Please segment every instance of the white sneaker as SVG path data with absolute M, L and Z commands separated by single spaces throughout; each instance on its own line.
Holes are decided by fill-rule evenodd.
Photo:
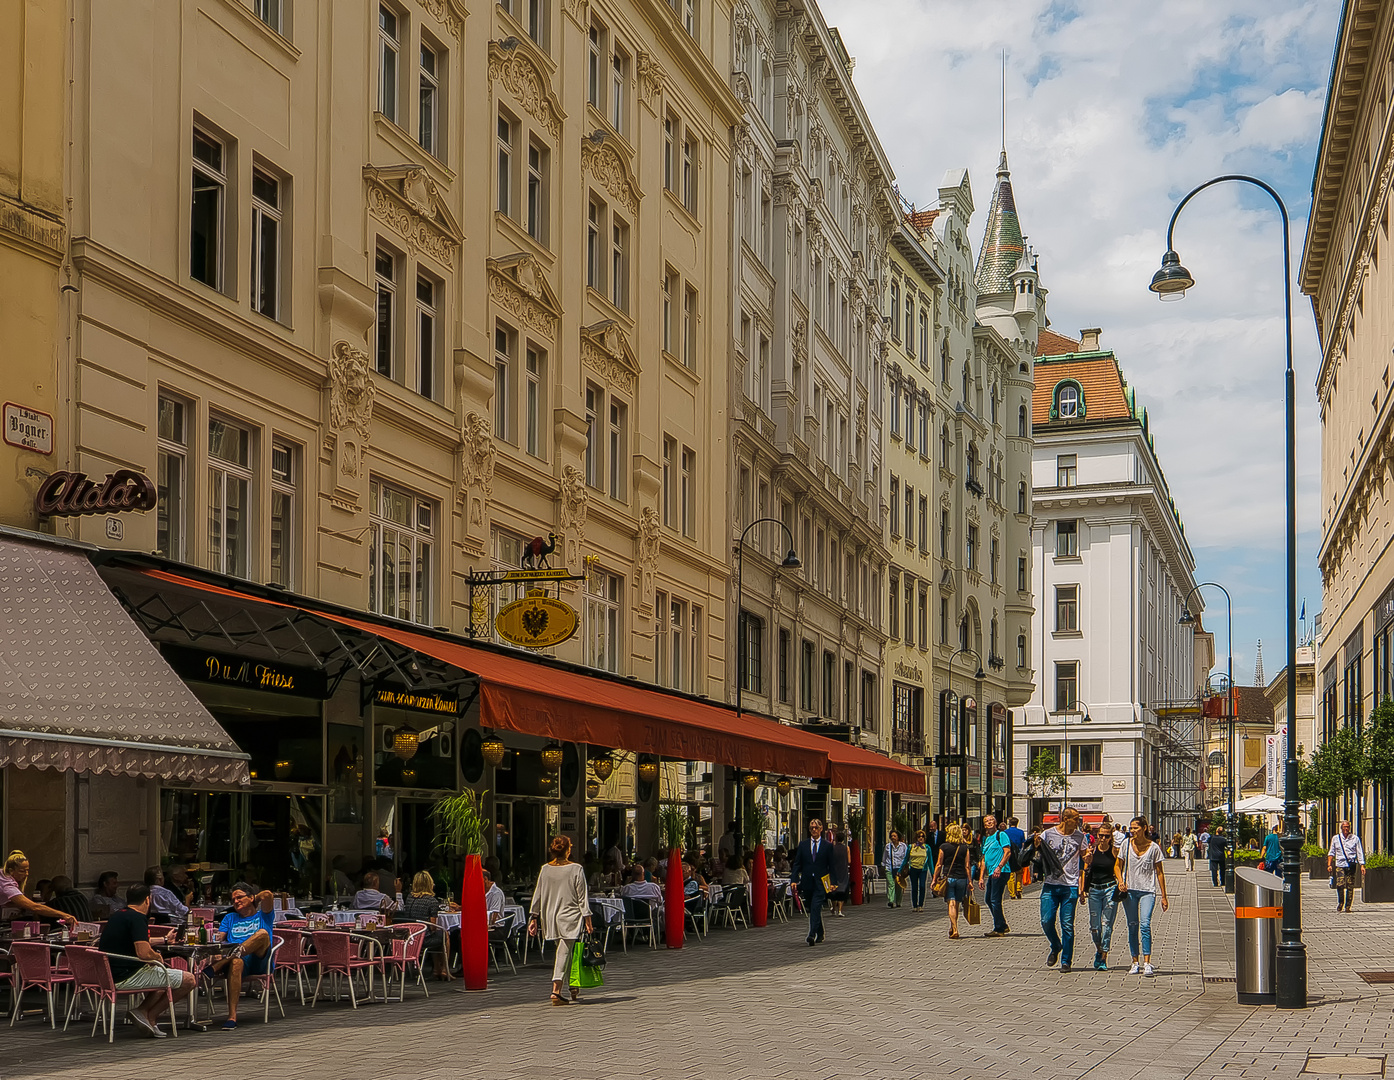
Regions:
M 1139 974 L 1140 968 L 1139 963 L 1135 962 L 1131 965 L 1128 974 L 1133 975 Z
M 1152 977 L 1154 974 L 1154 967 L 1149 963 L 1143 964 L 1142 974 L 1146 977 Z

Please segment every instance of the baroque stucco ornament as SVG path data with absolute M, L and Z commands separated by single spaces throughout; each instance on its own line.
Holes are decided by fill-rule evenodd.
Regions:
M 608 137 L 598 146 L 587 137 L 582 139 L 581 152 L 583 172 L 588 172 L 609 196 L 612 201 L 622 206 L 632 218 L 637 218 L 642 195 L 628 165 L 611 143 Z
M 351 478 L 359 477 L 362 455 L 370 440 L 371 424 L 376 387 L 372 378 L 372 365 L 367 354 L 346 341 L 339 341 L 334 345 L 328 367 L 330 386 L 330 428 L 337 450 L 339 474 Z
M 580 564 L 590 495 L 583 473 L 576 466 L 569 464 L 563 467 L 560 490 L 560 528 L 566 539 L 566 563 L 570 568 Z
M 425 253 L 446 266 L 452 266 L 464 236 L 444 201 L 435 183 L 421 166 L 407 164 L 380 168 L 369 166 L 364 169 L 367 203 L 370 214 L 398 234 L 411 254 Z
M 561 306 L 549 284 L 536 257 L 526 253 L 518 253 L 510 256 L 488 260 L 489 294 L 491 300 L 528 328 L 555 341 L 561 315 Z
M 661 530 L 659 514 L 655 508 L 646 506 L 641 511 L 636 540 L 636 559 L 641 573 L 641 596 L 645 605 L 651 606 L 654 602 L 655 586 L 661 543 Z
M 491 89 L 495 82 L 501 82 L 505 90 L 522 106 L 524 110 L 546 129 L 553 140 L 560 140 L 564 113 L 546 75 L 523 45 L 508 50 L 497 42 L 490 42 L 488 76 Z
M 602 377 L 610 386 L 622 390 L 632 397 L 636 389 L 639 367 L 623 328 L 614 320 L 606 320 L 581 329 L 581 358 L 583 363 Z
M 483 526 L 486 508 L 492 497 L 492 484 L 495 466 L 495 451 L 490 422 L 478 413 L 472 412 L 466 416 L 461 432 L 461 485 L 456 502 L 467 505 L 467 522 L 471 528 Z
M 462 24 L 467 14 L 456 0 L 421 0 L 422 5 L 429 14 L 446 29 L 449 34 L 458 41 L 460 37 Z

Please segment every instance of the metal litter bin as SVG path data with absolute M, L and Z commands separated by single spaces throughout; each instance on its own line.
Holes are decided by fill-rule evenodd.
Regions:
M 1247 866 L 1235 868 L 1234 876 L 1236 975 L 1238 1003 L 1259 1005 L 1275 1003 L 1275 976 L 1276 952 L 1283 902 L 1283 880 L 1279 875 Z

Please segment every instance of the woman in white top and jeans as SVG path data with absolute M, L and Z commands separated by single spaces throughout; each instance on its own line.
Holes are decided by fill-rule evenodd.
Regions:
M 1146 817 L 1133 817 L 1130 826 L 1131 838 L 1122 851 L 1121 899 L 1127 916 L 1129 944 L 1133 961 L 1128 974 L 1142 974 L 1149 977 L 1155 973 L 1151 962 L 1152 939 L 1150 922 L 1158 897 L 1164 912 L 1168 909 L 1161 848 L 1150 839 Z
M 541 868 L 531 903 L 528 933 L 548 941 L 556 940 L 556 954 L 552 979 L 551 1004 L 556 1005 L 569 1004 L 562 991 L 568 981 L 573 947 L 583 932 L 591 933 L 592 925 L 584 867 L 569 860 L 572 845 L 568 837 L 559 835 L 553 838 L 549 846 L 550 861 Z M 571 1000 L 576 1000 L 580 991 L 571 987 Z

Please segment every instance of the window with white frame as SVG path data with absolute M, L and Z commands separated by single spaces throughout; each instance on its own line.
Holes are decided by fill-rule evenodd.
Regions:
M 157 539 L 156 554 L 177 561 L 184 561 L 188 530 L 188 423 L 192 416 L 192 405 L 161 390 L 157 403 Z
M 665 526 L 676 528 L 678 523 L 678 485 L 677 440 L 666 435 L 663 440 L 661 486 L 662 519 Z
M 523 405 L 524 412 L 523 425 L 526 452 L 540 458 L 545 456 L 545 436 L 544 427 L 546 412 L 545 394 L 547 385 L 546 351 L 529 341 L 526 348 L 525 373 L 526 382 Z
M 598 669 L 617 673 L 621 671 L 621 648 L 623 581 L 619 576 L 599 569 L 592 569 L 585 582 L 585 609 L 584 614 L 586 630 L 585 661 L 587 665 Z
M 586 437 L 584 457 L 585 480 L 588 486 L 599 488 L 601 484 L 601 468 L 600 425 L 604 404 L 604 392 L 593 384 L 587 384 L 585 395 L 586 415 Z
M 693 214 L 697 214 L 697 189 L 698 145 L 696 137 L 689 134 L 684 138 L 682 149 L 682 203 Z
M 680 530 L 684 536 L 695 537 L 696 517 L 695 509 L 696 491 L 696 453 L 690 448 L 683 446 L 680 459 L 679 495 Z
M 270 29 L 279 34 L 283 34 L 283 7 L 282 0 L 254 0 L 254 8 L 257 18 Z
M 665 189 L 676 193 L 677 183 L 677 142 L 679 138 L 680 122 L 674 114 L 668 113 L 664 119 L 663 164 L 663 185 Z
M 697 692 L 700 687 L 700 652 L 702 607 L 661 591 L 655 596 L 655 671 L 659 685 L 689 692 Z
M 928 311 L 926 307 L 922 305 L 919 312 L 920 355 L 922 366 L 927 367 L 929 362 L 930 353 L 929 342 L 929 326 Z
M 224 270 L 226 196 L 231 154 L 226 142 L 196 127 L 193 131 L 190 238 L 190 274 L 195 280 L 223 292 Z
M 606 210 L 604 202 L 594 195 L 590 195 L 588 206 L 587 237 L 586 260 L 586 274 L 588 287 L 604 292 L 604 234 Z
M 389 120 L 395 123 L 398 119 L 399 62 L 401 34 L 399 14 L 386 5 L 379 5 L 378 63 L 378 110 Z
M 1061 520 L 1056 522 L 1056 555 L 1067 557 L 1077 556 L 1079 552 L 1078 541 L 1078 520 Z
M 603 28 L 593 22 L 588 31 L 587 102 L 598 109 L 603 109 L 604 82 L 605 76 L 604 70 L 606 46 L 608 36 Z
M 914 299 L 907 284 L 907 292 L 905 310 L 905 350 L 910 357 L 915 357 L 915 346 Z
M 1060 632 L 1074 632 L 1078 630 L 1079 586 L 1076 584 L 1055 586 L 1056 608 L 1055 631 Z
M 210 417 L 208 428 L 208 445 L 209 567 L 214 571 L 240 577 L 247 577 L 251 565 L 249 532 L 252 509 L 252 434 L 249 428 L 217 417 Z
M 684 290 L 683 325 L 683 346 L 682 363 L 690 370 L 695 370 L 697 364 L 698 342 L 698 294 L 696 289 L 689 285 Z
M 370 526 L 369 610 L 388 617 L 428 625 L 432 623 L 436 504 L 394 484 L 374 478 L 370 480 L 369 504 Z
M 1062 454 L 1057 456 L 1057 487 L 1065 488 L 1077 486 L 1078 482 L 1077 465 L 1077 454 Z
M 418 142 L 425 151 L 439 158 L 443 156 L 441 142 L 440 116 L 442 65 L 440 51 L 424 40 L 420 47 L 419 74 Z
M 663 351 L 674 356 L 676 332 L 675 327 L 676 314 L 675 309 L 677 292 L 680 286 L 680 277 L 669 266 L 665 271 L 662 284 L 662 315 L 661 326 Z
M 501 6 L 519 22 L 529 37 L 546 51 L 549 31 L 550 0 L 501 0 Z
M 607 441 L 608 475 L 607 492 L 612 499 L 621 500 L 625 499 L 627 491 L 626 463 L 627 459 L 627 406 L 611 395 L 608 407 Z
M 625 135 L 627 126 L 627 96 L 629 61 L 627 54 L 616 45 L 613 49 L 610 57 L 609 116 L 611 125 L 618 134 Z
M 611 266 L 609 299 L 622 311 L 628 311 L 629 284 L 629 226 L 617 215 L 612 215 L 610 228 L 611 240 L 611 251 L 610 256 Z
M 272 439 L 270 466 L 271 496 L 268 536 L 269 582 L 291 589 L 295 587 L 298 542 L 297 493 L 300 452 L 298 447 L 282 439 Z
M 426 275 L 418 272 L 416 287 L 416 322 L 417 340 L 416 389 L 423 397 L 434 398 L 437 384 L 436 372 L 439 365 L 438 301 L 443 291 L 439 284 Z
M 513 407 L 513 393 L 517 337 L 517 331 L 501 322 L 496 322 L 495 335 L 494 435 L 508 442 L 514 442 Z
M 281 222 L 282 218 L 282 180 L 260 167 L 252 170 L 252 209 L 251 218 L 252 236 L 251 297 L 254 310 L 271 319 L 279 319 L 280 313 Z
M 398 258 L 390 251 L 380 247 L 376 250 L 375 261 L 376 307 L 375 366 L 378 373 L 392 379 L 395 370 L 396 340 L 396 280 L 398 272 Z
M 529 235 L 546 246 L 548 240 L 549 182 L 550 154 L 549 149 L 535 137 L 529 141 L 525 227 Z
M 510 116 L 500 109 L 496 124 L 496 147 L 497 159 L 496 178 L 497 190 L 496 209 L 503 214 L 512 216 L 514 204 L 513 194 L 514 188 L 514 153 L 516 144 L 518 123 Z

